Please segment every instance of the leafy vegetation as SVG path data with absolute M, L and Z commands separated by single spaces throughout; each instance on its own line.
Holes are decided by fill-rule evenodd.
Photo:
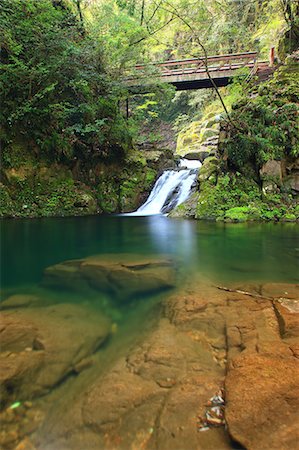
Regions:
M 249 94 L 249 99 L 243 97 L 234 105 L 231 119 L 236 124 L 236 128 L 231 128 L 230 132 L 223 145 L 227 154 L 230 167 L 240 171 L 246 171 L 249 163 L 258 171 L 267 160 L 279 160 L 289 157 L 297 157 L 299 153 L 299 84 L 298 80 L 299 64 L 296 60 L 290 59 L 287 64 L 277 71 L 271 81 L 253 88 Z
M 266 161 L 298 156 L 298 97 L 297 66 L 286 58 L 286 62 L 271 82 L 249 90 L 249 84 L 235 83 L 218 94 L 213 90 L 175 93 L 174 89 L 157 82 L 155 62 L 168 59 L 195 57 L 214 54 L 258 50 L 261 57 L 267 57 L 270 45 L 279 45 L 283 60 L 289 51 L 294 49 L 298 40 L 298 6 L 289 0 L 200 0 L 194 3 L 190 0 L 148 0 L 2 0 L 0 5 L 1 59 L 0 89 L 1 93 L 0 129 L 1 149 L 1 196 L 3 200 L 2 215 L 19 215 L 24 216 L 92 213 L 96 211 L 113 212 L 134 207 L 153 184 L 157 169 L 146 167 L 144 155 L 133 156 L 135 143 L 163 141 L 172 128 L 174 134 L 184 129 L 193 133 L 189 146 L 193 151 L 198 135 L 202 141 L 218 133 L 218 125 L 214 127 L 213 118 L 228 118 L 223 112 L 223 101 L 232 118 L 227 125 L 222 157 L 227 163 L 207 174 L 205 184 L 213 187 L 211 199 L 198 206 L 198 217 L 233 218 L 237 214 L 250 215 L 248 211 L 227 209 L 249 207 L 242 198 L 249 195 L 253 203 L 261 200 L 261 182 L 258 171 Z M 126 78 L 135 72 L 136 63 L 150 63 L 146 73 L 153 80 L 150 93 L 135 95 L 128 93 Z M 43 168 L 57 168 L 57 174 L 46 181 L 39 178 Z M 223 200 L 221 190 L 231 190 L 226 210 L 216 205 Z M 241 188 L 237 172 L 250 177 L 249 186 Z M 263 206 L 259 214 L 267 219 L 273 214 Z M 294 211 L 281 211 L 274 216 L 293 217 Z M 272 195 L 290 196 L 288 187 L 283 193 L 280 189 Z M 203 183 L 200 198 L 208 192 Z M 205 122 L 206 130 L 198 130 Z M 230 173 L 227 186 L 226 170 Z
M 2 0 L 1 5 L 1 16 L 0 28 L 2 33 L 1 94 L 2 103 L 1 112 L 1 134 L 4 151 L 4 163 L 8 162 L 10 149 L 9 143 L 19 136 L 33 147 L 44 159 L 62 161 L 71 161 L 75 158 L 86 159 L 94 156 L 106 157 L 116 149 L 119 155 L 129 148 L 130 140 L 125 121 L 118 109 L 119 90 L 110 79 L 105 68 L 101 39 L 93 39 L 92 34 L 82 34 L 82 26 L 67 3 L 44 0 Z
M 280 220 L 291 221 L 296 221 L 299 217 L 299 211 L 291 196 L 282 193 L 269 195 L 264 197 L 259 186 L 254 180 L 247 178 L 239 173 L 228 173 L 219 176 L 216 185 L 209 181 L 201 184 L 201 189 L 198 197 L 198 201 L 196 211 L 196 218 L 201 219 L 234 222 L 240 222 L 254 220 L 276 221 Z

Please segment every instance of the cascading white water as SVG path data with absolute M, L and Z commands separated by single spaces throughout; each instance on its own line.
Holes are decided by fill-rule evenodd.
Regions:
M 199 169 L 201 165 L 200 161 L 182 159 L 179 166 L 179 170 L 168 170 L 164 171 L 155 184 L 150 195 L 145 203 L 136 211 L 129 215 L 143 216 L 168 213 L 175 207 L 184 202 L 189 197 Z

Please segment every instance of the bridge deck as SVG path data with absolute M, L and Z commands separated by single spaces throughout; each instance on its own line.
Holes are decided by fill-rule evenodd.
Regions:
M 160 81 L 174 85 L 177 90 L 183 90 L 209 88 L 213 86 L 207 72 L 218 87 L 227 85 L 232 77 L 238 74 L 238 70 L 247 66 L 251 74 L 261 74 L 269 69 L 269 62 L 265 61 L 257 61 L 257 52 L 248 52 L 236 54 L 211 56 L 207 58 L 195 58 L 183 60 L 175 60 L 158 63 L 153 63 L 149 65 L 140 65 L 135 66 L 134 75 L 129 76 L 126 81 L 130 90 L 143 89 L 147 89 L 151 82 Z

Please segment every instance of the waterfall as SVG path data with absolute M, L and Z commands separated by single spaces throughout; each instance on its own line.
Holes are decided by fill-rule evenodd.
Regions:
M 196 160 L 181 159 L 178 170 L 165 170 L 156 182 L 146 202 L 136 211 L 129 214 L 131 215 L 142 216 L 160 214 L 165 214 L 169 212 L 188 198 L 192 190 L 192 188 L 196 180 L 198 171 L 201 166 L 200 162 Z

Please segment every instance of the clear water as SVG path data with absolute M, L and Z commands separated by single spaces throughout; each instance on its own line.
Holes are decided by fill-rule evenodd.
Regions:
M 168 254 L 176 258 L 186 272 L 193 271 L 214 280 L 229 281 L 256 281 L 296 282 L 298 278 L 299 226 L 291 223 L 287 224 L 260 223 L 254 224 L 228 224 L 172 219 L 162 216 L 136 217 L 108 216 L 95 217 L 35 219 L 31 220 L 5 220 L 1 221 L 2 235 L 2 258 L 1 283 L 3 288 L 20 286 L 40 282 L 43 270 L 50 265 L 70 259 L 80 258 L 103 253 L 136 253 L 146 255 Z
M 136 299 L 124 304 L 118 304 L 98 293 L 86 295 L 81 292 L 56 291 L 40 286 L 44 269 L 48 266 L 68 260 L 99 254 L 136 254 L 156 256 L 169 255 L 176 261 L 179 268 L 178 289 L 183 285 L 188 289 L 189 281 L 200 277 L 213 283 L 248 282 L 296 282 L 298 278 L 299 228 L 297 224 L 221 224 L 172 219 L 160 215 L 140 217 L 115 216 L 104 217 L 58 218 L 31 220 L 2 220 L 1 225 L 2 237 L 1 244 L 2 256 L 1 282 L 3 298 L 15 293 L 37 293 L 47 305 L 58 302 L 68 304 L 71 311 L 72 303 L 79 303 L 93 314 L 103 314 L 109 317 L 114 328 L 106 342 L 93 355 L 93 364 L 77 376 L 68 376 L 50 390 L 47 395 L 33 399 L 32 412 L 38 414 L 41 410 L 44 418 L 34 430 L 35 435 L 30 435 L 39 450 L 60 448 L 56 442 L 61 433 L 66 433 L 70 423 L 73 432 L 72 405 L 77 398 L 82 400 L 88 387 L 103 374 L 108 373 L 114 364 L 145 337 L 147 332 L 154 328 L 160 316 L 160 305 L 167 294 L 151 295 Z M 26 416 L 19 414 L 12 423 L 8 423 L 3 430 L 8 436 L 16 422 L 20 428 L 25 424 Z M 209 431 L 207 448 L 220 448 L 213 444 L 214 434 Z M 75 446 L 71 445 L 72 450 L 84 450 L 79 441 Z M 91 326 L 86 319 L 86 331 Z M 228 443 L 222 448 L 231 448 Z M 222 435 L 223 442 L 228 438 Z M 49 440 L 54 442 L 47 447 Z M 21 434 L 16 442 L 22 439 Z

